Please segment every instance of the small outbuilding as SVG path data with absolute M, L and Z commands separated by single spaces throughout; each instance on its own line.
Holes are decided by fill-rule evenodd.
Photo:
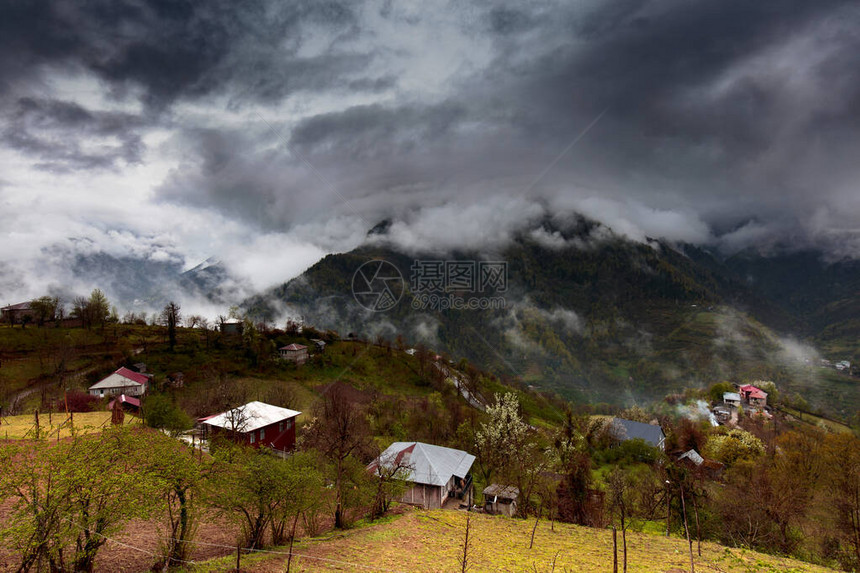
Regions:
M 484 511 L 487 513 L 505 515 L 512 518 L 516 513 L 517 509 L 517 505 L 516 501 L 520 493 L 517 487 L 497 484 L 493 484 L 483 489 L 484 505 Z
M 283 360 L 290 361 L 300 365 L 308 361 L 308 348 L 303 345 L 294 343 L 283 347 L 279 348 L 279 357 Z
M 741 403 L 741 397 L 739 393 L 735 392 L 725 392 L 723 395 L 723 402 L 728 406 L 737 408 Z
M 124 410 L 129 412 L 136 413 L 140 412 L 141 400 L 121 393 L 119 396 L 108 403 L 107 410 L 113 411 L 115 406 L 117 405 Z

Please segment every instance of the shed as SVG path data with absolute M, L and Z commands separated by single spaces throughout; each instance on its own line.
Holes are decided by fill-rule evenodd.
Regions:
M 125 410 L 136 413 L 139 412 L 141 404 L 141 400 L 121 393 L 119 396 L 108 403 L 107 410 L 112 411 L 117 403 Z
M 733 392 L 725 392 L 723 395 L 723 401 L 726 405 L 734 407 L 738 407 L 741 402 L 741 397 L 739 393 Z
M 484 504 L 484 510 L 488 513 L 505 515 L 512 518 L 516 513 L 517 509 L 516 501 L 520 493 L 517 487 L 497 484 L 492 484 L 483 490 Z

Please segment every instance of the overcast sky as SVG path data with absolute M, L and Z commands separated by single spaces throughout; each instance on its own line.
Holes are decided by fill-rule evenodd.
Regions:
M 70 256 L 94 252 L 178 263 L 188 268 L 213 255 L 260 289 L 293 277 L 326 253 L 352 249 L 381 218 L 394 217 L 393 237 L 408 248 L 482 247 L 499 243 L 551 213 L 579 211 L 638 241 L 650 236 L 710 245 L 730 252 L 750 245 L 818 246 L 837 256 L 860 256 L 860 4 L 846 1 L 662 1 L 570 0 L 562 2 L 324 2 L 151 2 L 9 0 L 2 5 L 0 36 L 0 303 L 15 302 L 63 281 L 83 290 L 95 286 L 63 274 Z

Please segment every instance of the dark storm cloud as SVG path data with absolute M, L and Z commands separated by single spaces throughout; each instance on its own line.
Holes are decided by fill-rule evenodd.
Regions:
M 855 229 L 859 218 L 857 151 L 860 147 L 860 8 L 848 1 L 683 1 L 611 0 L 571 2 L 477 2 L 411 6 L 390 2 L 213 2 L 63 3 L 40 0 L 10 4 L 0 22 L 0 82 L 5 144 L 54 171 L 111 167 L 145 160 L 144 138 L 148 128 L 166 130 L 171 164 L 167 178 L 153 182 L 158 202 L 213 210 L 258 228 L 288 230 L 304 221 L 352 214 L 372 222 L 395 213 L 427 230 L 459 210 L 479 219 L 478 211 L 515 205 L 526 225 L 545 209 L 580 209 L 635 238 L 661 235 L 737 248 L 766 241 L 816 242 L 848 252 L 839 229 Z M 97 79 L 104 100 L 140 104 L 143 111 L 125 114 L 41 94 L 41 81 L 64 73 Z M 421 223 L 419 212 L 432 212 L 434 225 Z M 467 207 L 439 210 L 446 202 Z
M 0 134 L 3 143 L 7 146 L 22 152 L 35 159 L 42 168 L 55 171 L 97 169 L 114 167 L 120 162 L 131 164 L 140 162 L 143 145 L 136 131 L 144 122 L 141 117 L 128 113 L 91 111 L 73 102 L 28 98 L 21 98 L 5 118 L 5 127 Z M 112 143 L 105 143 L 106 138 L 112 138 Z
M 119 93 L 132 86 L 144 89 L 146 103 L 160 108 L 180 97 L 195 97 L 223 91 L 233 83 L 241 83 L 243 97 L 269 99 L 283 96 L 293 90 L 344 82 L 342 75 L 351 68 L 360 67 L 359 55 L 341 59 L 325 57 L 313 58 L 296 57 L 303 26 L 322 26 L 348 36 L 354 21 L 351 4 L 331 2 L 258 3 L 159 1 L 128 3 L 97 0 L 78 3 L 66 3 L 37 0 L 33 2 L 13 2 L 4 7 L 4 17 L 0 23 L 0 89 L 7 91 L 16 83 L 31 81 L 50 67 L 80 68 L 95 73 Z

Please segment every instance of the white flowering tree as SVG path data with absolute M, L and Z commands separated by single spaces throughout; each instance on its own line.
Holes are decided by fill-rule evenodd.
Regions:
M 503 395 L 497 394 L 494 403 L 487 407 L 488 420 L 480 424 L 474 435 L 474 446 L 477 453 L 480 474 L 485 484 L 489 484 L 494 474 L 501 472 L 509 465 L 514 463 L 519 454 L 527 443 L 529 427 L 520 414 L 519 401 L 515 394 L 509 393 Z

